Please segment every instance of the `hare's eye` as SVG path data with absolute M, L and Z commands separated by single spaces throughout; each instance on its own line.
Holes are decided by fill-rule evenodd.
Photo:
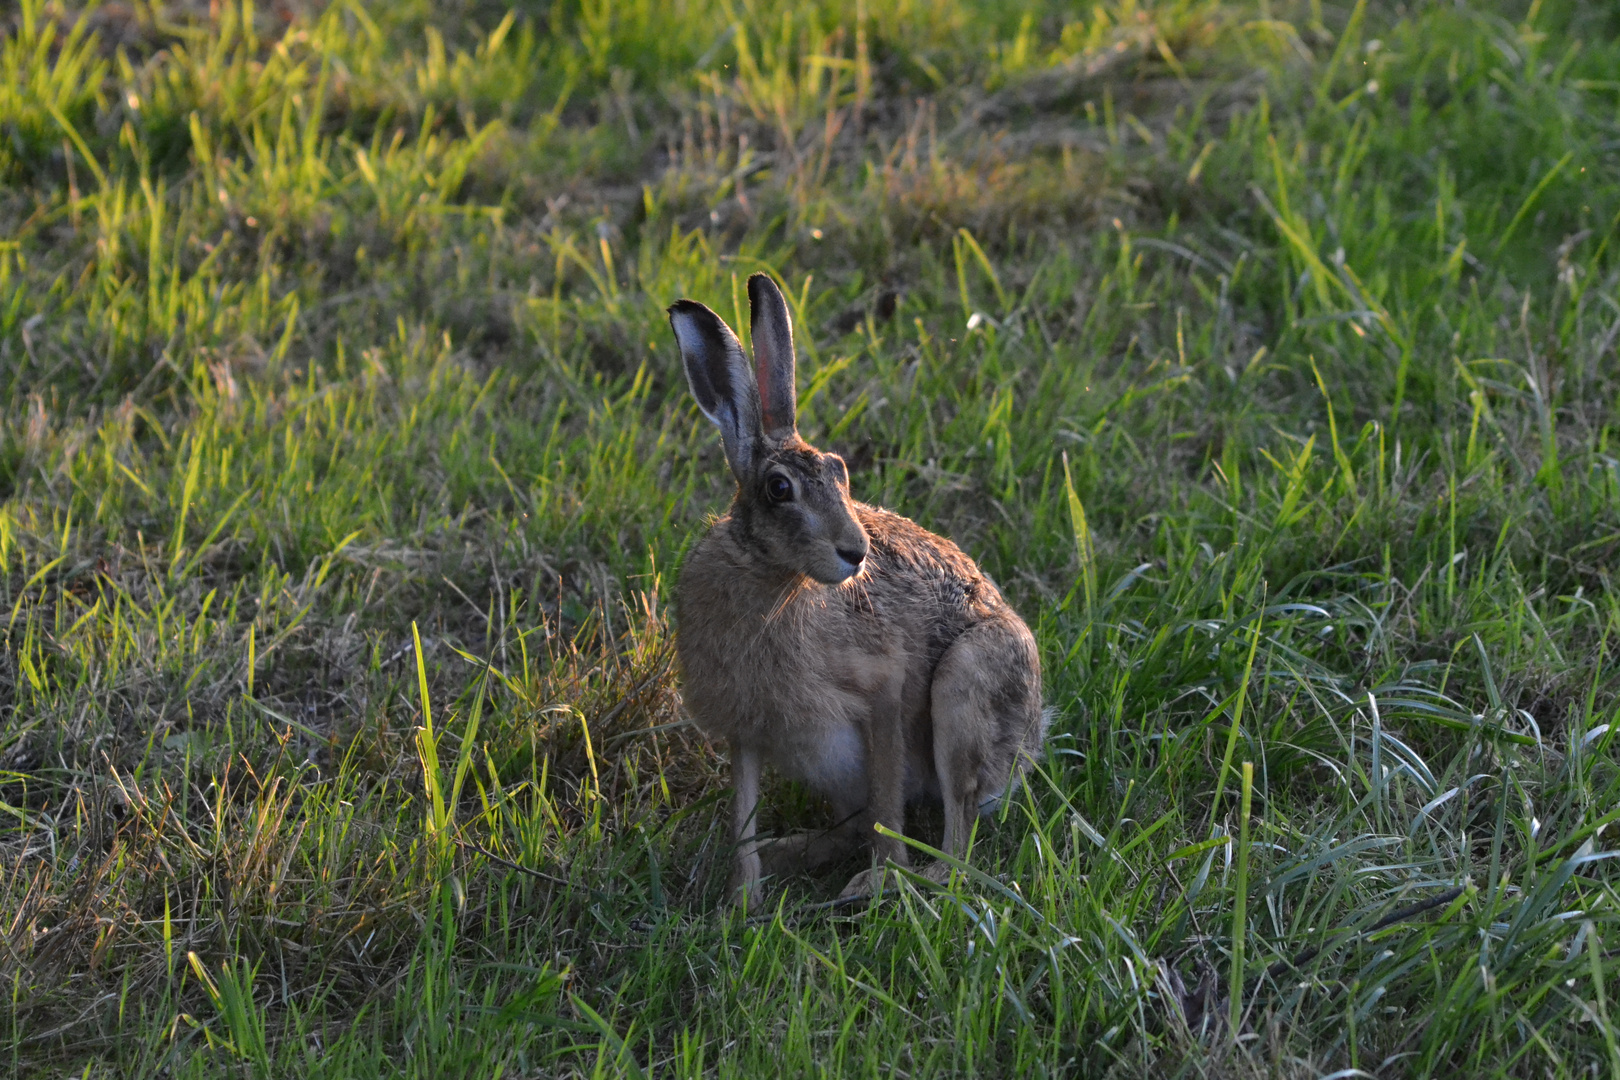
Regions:
M 792 483 L 783 475 L 777 474 L 766 478 L 766 493 L 771 500 L 777 502 L 785 502 L 791 500 L 793 493 Z

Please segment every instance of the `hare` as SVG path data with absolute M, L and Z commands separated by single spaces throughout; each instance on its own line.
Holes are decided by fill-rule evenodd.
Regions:
M 796 431 L 795 355 L 788 307 L 772 278 L 760 272 L 748 280 L 754 360 L 751 368 L 736 335 L 711 309 L 680 299 L 667 310 L 692 393 L 704 415 L 718 426 L 737 490 L 727 515 L 714 522 L 686 558 L 678 580 L 676 645 L 686 705 L 707 736 L 728 742 L 735 792 L 736 860 L 732 899 L 745 905 L 762 877 L 762 855 L 775 867 L 796 859 L 813 870 L 871 841 L 874 865 L 850 881 L 843 896 L 871 895 L 887 860 L 907 864 L 905 844 L 874 831 L 875 824 L 903 834 L 906 803 L 926 796 L 944 801 L 944 851 L 965 857 L 975 817 L 991 805 L 1038 752 L 1045 734 L 1039 658 L 1034 637 L 995 586 L 955 544 L 894 513 L 851 500 L 845 461 L 806 444 Z M 830 799 L 839 823 L 830 830 L 771 841 L 755 839 L 762 766 L 767 762 Z M 928 871 L 943 880 L 943 864 Z

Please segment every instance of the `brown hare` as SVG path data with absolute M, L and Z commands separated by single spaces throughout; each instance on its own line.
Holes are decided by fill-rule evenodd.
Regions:
M 703 413 L 718 426 L 737 490 L 728 514 L 715 522 L 686 558 L 677 587 L 677 647 L 686 704 L 702 731 L 729 744 L 735 794 L 736 861 L 733 899 L 746 904 L 762 876 L 762 855 L 773 868 L 795 861 L 814 869 L 871 840 L 874 865 L 848 883 L 845 897 L 872 893 L 885 859 L 906 865 L 906 846 L 873 830 L 876 823 L 903 833 L 906 803 L 926 796 L 944 801 L 944 851 L 964 857 L 973 823 L 1038 752 L 1045 732 L 1038 653 L 1033 635 L 994 585 L 956 545 L 891 512 L 851 500 L 844 460 L 808 445 L 796 432 L 795 355 L 788 307 L 770 276 L 756 273 L 748 282 L 754 362 L 751 367 L 736 336 L 721 318 L 701 303 L 680 299 L 667 310 L 691 389 Z M 839 823 L 833 829 L 770 841 L 755 839 L 762 766 L 767 762 L 830 799 Z

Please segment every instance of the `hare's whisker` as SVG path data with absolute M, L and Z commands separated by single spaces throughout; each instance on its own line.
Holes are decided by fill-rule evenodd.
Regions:
M 786 611 L 796 598 L 810 587 L 810 580 L 805 574 L 797 574 L 794 579 L 792 584 L 786 589 L 778 602 L 765 618 L 767 624 L 774 623 Z

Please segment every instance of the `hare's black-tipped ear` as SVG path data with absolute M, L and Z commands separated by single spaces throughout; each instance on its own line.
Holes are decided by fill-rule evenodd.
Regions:
M 747 475 L 757 450 L 761 430 L 759 396 L 739 339 L 720 317 L 701 303 L 682 299 L 670 306 L 667 313 L 681 352 L 683 364 L 692 393 L 704 415 L 720 428 L 727 457 L 734 474 L 741 480 Z
M 755 364 L 755 374 L 761 406 L 762 432 L 768 439 L 784 440 L 796 432 L 795 357 L 790 316 L 784 297 L 772 279 L 766 273 L 755 273 L 747 282 L 751 312 L 751 333 Z

